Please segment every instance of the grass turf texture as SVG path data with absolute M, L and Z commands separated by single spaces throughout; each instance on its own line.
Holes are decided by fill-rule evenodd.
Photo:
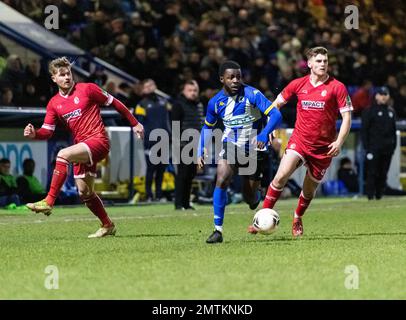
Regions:
M 86 207 L 57 208 L 49 218 L 27 212 L 8 211 L 0 210 L 0 299 L 405 299 L 406 231 L 406 198 L 385 198 L 380 201 L 368 202 L 364 199 L 315 199 L 304 217 L 304 238 L 291 239 L 291 214 L 296 205 L 296 200 L 280 201 L 275 209 L 280 213 L 281 223 L 278 231 L 270 236 L 246 234 L 246 228 L 254 215 L 245 204 L 228 206 L 226 210 L 224 244 L 209 245 L 204 242 L 212 230 L 212 209 L 208 206 L 200 206 L 197 211 L 174 211 L 172 205 L 109 207 L 108 211 L 116 223 L 118 230 L 117 236 L 100 239 L 87 239 L 87 235 L 97 230 L 98 222 Z M 47 290 L 44 286 L 47 265 L 56 265 L 59 271 L 59 290 Z M 344 268 L 354 264 L 359 270 L 359 289 L 348 290 L 344 285 L 347 275 Z

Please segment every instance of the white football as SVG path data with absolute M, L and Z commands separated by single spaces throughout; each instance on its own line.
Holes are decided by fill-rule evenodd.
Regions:
M 280 220 L 279 214 L 274 210 L 265 208 L 260 210 L 254 215 L 253 222 L 252 221 L 253 226 L 259 230 L 259 233 L 264 234 L 270 234 L 274 232 L 275 232 L 278 227 Z

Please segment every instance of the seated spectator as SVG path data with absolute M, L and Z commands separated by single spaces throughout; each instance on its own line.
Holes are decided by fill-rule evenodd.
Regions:
M 20 98 L 18 101 L 18 105 L 25 106 L 31 106 L 38 107 L 42 105 L 42 102 L 40 96 L 37 92 L 36 88 L 34 84 L 30 82 L 27 82 L 24 86 L 24 94 Z
M 19 95 L 23 94 L 23 84 L 25 80 L 25 75 L 22 62 L 19 56 L 15 54 L 11 54 L 7 59 L 6 66 L 3 71 L 0 77 L 0 85 L 10 87 L 14 94 Z
M 20 205 L 20 199 L 17 193 L 17 185 L 16 180 L 10 173 L 11 164 L 9 159 L 4 158 L 0 160 L 0 208 L 11 204 Z
M 14 106 L 14 95 L 12 89 L 8 87 L 4 87 L 3 89 L 2 87 L 1 93 L 0 106 Z
M 35 167 L 35 161 L 32 159 L 25 159 L 23 163 L 23 175 L 19 176 L 17 180 L 18 193 L 23 203 L 34 202 L 38 201 L 46 197 L 46 192 L 44 188 L 38 180 L 34 175 Z
M 357 193 L 359 190 L 358 180 L 358 176 L 353 167 L 351 160 L 347 157 L 343 157 L 340 162 L 340 166 L 337 175 L 338 179 L 342 181 L 347 189 L 350 193 Z

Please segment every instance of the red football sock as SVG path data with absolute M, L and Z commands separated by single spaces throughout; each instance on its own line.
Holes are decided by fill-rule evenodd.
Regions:
M 53 173 L 51 182 L 50 189 L 46 198 L 45 199 L 48 204 L 48 205 L 53 206 L 56 200 L 65 181 L 68 173 L 69 161 L 63 158 L 58 156 L 56 160 L 56 164 Z
M 277 189 L 277 188 L 273 186 L 272 182 L 271 182 L 268 188 L 266 196 L 263 203 L 263 208 L 268 208 L 272 209 L 279 198 L 283 190 L 283 188 L 281 189 Z
M 91 210 L 94 215 L 97 216 L 102 223 L 103 226 L 109 226 L 113 223 L 112 222 L 108 216 L 108 215 L 103 204 L 103 203 L 96 193 L 94 193 L 86 197 L 82 197 L 83 202 L 85 203 L 87 207 Z
M 312 198 L 308 199 L 304 197 L 302 191 L 299 197 L 298 205 L 295 211 L 295 214 L 300 217 L 303 216 L 306 210 L 310 204 Z

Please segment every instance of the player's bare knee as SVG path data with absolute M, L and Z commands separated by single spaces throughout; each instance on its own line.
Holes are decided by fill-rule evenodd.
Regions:
M 313 199 L 315 195 L 316 191 L 316 190 L 312 188 L 313 189 L 309 189 L 305 187 L 302 190 L 302 192 L 303 196 L 307 199 Z
M 87 187 L 78 187 L 78 192 L 79 196 L 81 199 L 88 198 L 93 192 L 90 188 L 86 186 Z
M 68 161 L 70 161 L 70 154 L 66 149 L 65 147 L 64 149 L 62 149 L 58 152 L 57 157 L 63 158 L 64 159 Z
M 286 184 L 288 180 L 288 177 L 287 177 L 276 175 L 273 180 L 272 183 L 273 186 L 278 189 L 283 189 Z

